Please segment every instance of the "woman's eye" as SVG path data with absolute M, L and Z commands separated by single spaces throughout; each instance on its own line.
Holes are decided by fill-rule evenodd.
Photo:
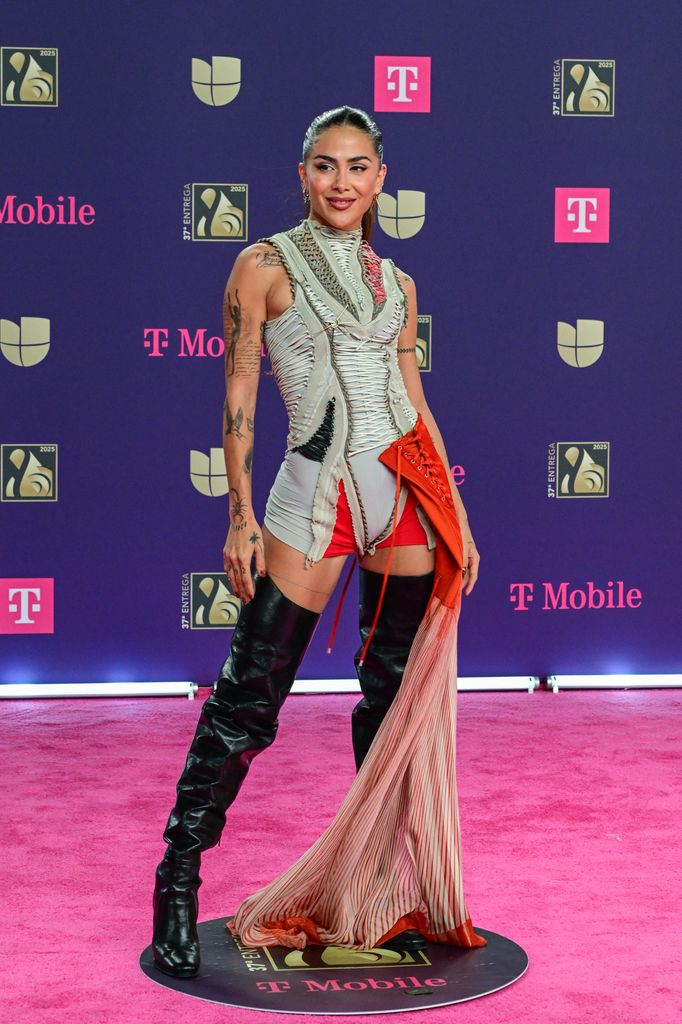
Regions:
M 364 172 L 367 168 L 363 165 L 353 165 L 350 170 L 359 170 Z M 331 165 L 325 164 L 319 164 L 314 166 L 319 170 L 324 170 L 332 167 Z

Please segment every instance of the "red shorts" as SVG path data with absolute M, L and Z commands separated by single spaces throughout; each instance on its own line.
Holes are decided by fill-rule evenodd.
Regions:
M 353 532 L 351 517 L 343 481 L 340 478 L 334 531 L 323 557 L 356 553 L 356 544 Z M 427 545 L 429 540 L 416 512 L 417 502 L 411 488 L 408 488 L 408 494 L 404 508 L 396 528 L 394 546 L 415 545 Z M 391 546 L 391 533 L 377 545 L 377 549 Z

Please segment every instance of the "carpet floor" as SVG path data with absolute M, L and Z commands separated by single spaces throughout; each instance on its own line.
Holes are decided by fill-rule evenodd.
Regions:
M 531 964 L 523 977 L 508 987 L 472 1002 L 389 1017 L 393 1019 L 475 1024 L 677 1024 L 682 1018 L 680 895 L 680 690 L 593 691 L 567 693 L 459 693 L 457 762 L 466 902 L 474 925 L 509 936 L 526 950 Z M 165 849 L 161 836 L 200 709 L 210 690 L 202 689 L 195 701 L 167 698 L 2 701 L 2 768 L 4 779 L 3 868 L 6 880 L 2 1010 L 11 1024 L 166 1024 L 170 1020 L 207 1024 L 257 1024 L 273 1015 L 200 1001 L 152 984 L 139 968 L 139 956 L 151 940 L 151 901 L 155 868 Z M 313 843 L 331 820 L 354 777 L 349 715 L 358 695 L 290 696 L 282 710 L 278 740 L 256 759 L 230 812 L 221 844 L 203 855 L 200 921 L 230 915 L 243 898 L 279 874 Z M 382 1017 L 354 1016 L 355 1021 L 378 1021 Z

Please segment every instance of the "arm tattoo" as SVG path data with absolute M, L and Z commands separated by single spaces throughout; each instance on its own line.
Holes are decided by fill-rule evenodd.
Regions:
M 405 352 L 416 352 L 416 347 L 398 347 L 397 350 L 398 353 Z
M 235 301 L 233 305 L 229 290 L 227 294 L 225 314 L 226 314 L 226 319 L 231 317 L 232 323 L 231 335 L 228 341 L 227 332 L 226 330 L 225 347 L 226 373 L 235 373 L 235 354 L 241 331 L 241 324 L 242 320 L 241 307 L 238 296 L 238 288 L 235 292 Z
M 227 396 L 224 403 L 225 421 L 225 435 L 233 434 L 237 438 L 241 440 L 245 437 L 241 430 L 243 424 L 244 416 L 242 408 L 240 406 L 233 416 L 229 408 Z M 247 425 L 251 424 L 250 428 L 253 432 L 253 421 L 247 416 Z
M 244 470 L 247 474 L 251 472 L 253 456 L 253 445 L 251 445 L 246 454 L 244 462 Z
M 260 372 L 260 338 L 255 338 L 249 313 L 243 310 L 237 289 L 235 289 L 234 299 L 228 290 L 224 303 L 225 337 L 225 361 L 226 375 L 250 375 Z
M 283 262 L 281 256 L 277 253 L 272 253 L 267 251 L 259 255 L 258 261 L 256 265 L 258 268 L 274 266 L 283 266 Z
M 231 513 L 232 526 L 237 531 L 244 529 L 248 524 L 244 519 L 247 503 L 238 494 L 235 488 L 230 487 L 230 495 L 232 500 Z

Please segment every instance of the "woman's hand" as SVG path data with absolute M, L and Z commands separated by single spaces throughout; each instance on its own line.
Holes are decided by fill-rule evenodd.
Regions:
M 263 539 L 260 527 L 254 516 L 249 516 L 238 523 L 236 528 L 234 524 L 230 525 L 223 551 L 224 566 L 232 592 L 245 604 L 255 596 L 255 586 L 251 568 L 252 559 L 255 555 L 257 573 L 263 577 L 266 573 Z
M 463 572 L 462 576 L 463 594 L 465 596 L 471 593 L 478 577 L 478 572 L 480 557 L 468 524 L 468 519 L 460 525 L 463 547 Z

